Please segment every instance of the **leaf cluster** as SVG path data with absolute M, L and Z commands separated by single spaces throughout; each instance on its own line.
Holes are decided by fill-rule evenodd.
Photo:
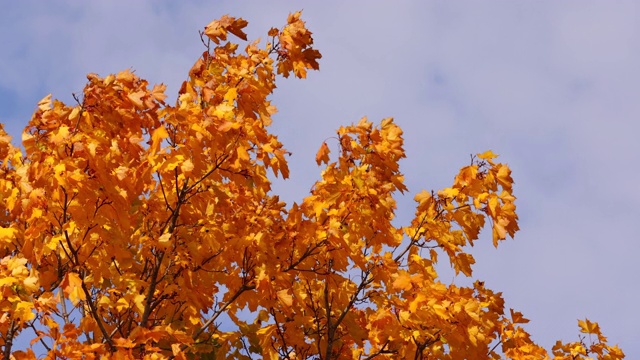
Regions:
M 307 196 L 288 206 L 271 192 L 271 176 L 289 177 L 286 148 L 268 128 L 277 109 L 270 102 L 278 76 L 305 78 L 308 70 L 319 70 L 320 53 L 313 46 L 312 36 L 297 12 L 288 17 L 286 26 L 268 31 L 269 43 L 251 42 L 243 48 L 227 39 L 231 35 L 246 41 L 246 20 L 225 16 L 208 24 L 200 34 L 206 50 L 191 68 L 174 105 L 167 104 L 164 85 L 150 85 L 129 70 L 104 77 L 89 73 L 86 87 L 71 106 L 46 96 L 39 104 L 22 136 L 23 151 L 14 146 L 0 126 L 0 345 L 4 359 L 34 359 L 39 348 L 50 358 L 177 359 L 209 358 L 334 359 L 411 358 L 420 359 L 547 358 L 547 351 L 535 344 L 520 325 L 527 322 L 519 312 L 505 309 L 502 294 L 486 288 L 481 280 L 468 288 L 440 282 L 435 265 L 443 256 L 456 272 L 471 277 L 475 259 L 469 250 L 486 226 L 495 246 L 519 230 L 510 169 L 490 151 L 478 155 L 456 175 L 450 188 L 417 194 L 415 216 L 404 226 L 395 226 L 396 196 L 407 191 L 398 162 L 405 157 L 402 129 L 389 117 L 376 125 L 366 119 L 338 129 L 335 139 L 322 144 L 315 158 L 322 174 Z M 557 343 L 552 354 L 561 359 L 581 359 L 595 354 L 600 359 L 619 359 L 625 355 L 616 347 L 608 346 L 596 323 L 580 321 L 581 332 L 596 337 L 595 343 Z M 14 349 L 15 338 L 26 333 L 33 334 L 30 348 Z

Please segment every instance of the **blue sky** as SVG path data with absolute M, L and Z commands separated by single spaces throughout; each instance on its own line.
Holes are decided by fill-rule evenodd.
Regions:
M 512 167 L 522 231 L 495 250 L 487 237 L 471 251 L 478 261 L 474 275 L 496 290 L 504 292 L 508 306 L 519 310 L 532 320 L 528 328 L 536 341 L 550 349 L 556 339 L 577 340 L 577 318 L 597 320 L 611 342 L 620 344 L 630 358 L 640 358 L 640 314 L 637 309 L 640 242 L 637 225 L 640 220 L 640 143 L 637 139 L 640 128 L 640 3 L 629 1 L 446 2 L 440 1 L 272 1 L 184 1 L 179 6 L 169 1 L 55 2 L 22 1 L 0 3 L 0 120 L 17 141 L 38 101 L 48 94 L 69 103 L 73 92 L 80 93 L 90 71 L 104 75 L 131 68 L 152 83 L 166 83 L 170 99 L 203 49 L 197 33 L 206 23 L 226 13 L 248 19 L 250 38 L 262 36 L 272 26 L 282 26 L 289 12 L 301 9 L 322 54 L 321 72 L 312 73 L 306 81 L 281 80 L 274 101 L 279 110 L 273 129 L 292 153 L 291 179 L 274 187 L 289 202 L 303 198 L 319 174 L 313 158 L 321 142 L 332 135 L 337 128 L 366 116 L 376 121 L 392 115 L 404 129 L 408 158 L 401 163 L 411 194 L 399 200 L 399 222 L 408 222 L 413 212 L 411 197 L 422 189 L 436 189 L 449 186 L 458 168 L 468 163 L 469 154 L 491 149 Z

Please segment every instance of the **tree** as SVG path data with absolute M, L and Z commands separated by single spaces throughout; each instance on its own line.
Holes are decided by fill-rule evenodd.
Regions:
M 287 151 L 268 127 L 276 110 L 269 100 L 278 75 L 305 78 L 308 70 L 318 70 L 320 54 L 313 46 L 313 40 L 298 12 L 290 15 L 283 29 L 271 28 L 266 46 L 254 41 L 239 52 L 239 45 L 226 40 L 229 33 L 245 41 L 245 20 L 226 16 L 209 24 L 201 34 L 206 50 L 190 70 L 173 107 L 165 103 L 164 85 L 152 86 L 128 70 L 102 78 L 92 73 L 75 106 L 43 98 L 23 134 L 23 150 L 12 145 L 9 136 L 0 128 L 0 208 L 0 344 L 4 359 L 34 359 L 36 346 L 53 358 L 175 359 L 208 358 L 329 359 L 414 358 L 475 359 L 504 357 L 518 359 L 548 357 L 547 352 L 532 341 L 521 325 L 529 321 L 519 312 L 505 309 L 501 294 L 486 288 L 481 280 L 468 287 L 440 283 L 434 264 L 444 256 L 456 272 L 470 277 L 475 260 L 468 250 L 485 226 L 490 227 L 494 246 L 518 230 L 510 170 L 491 150 L 478 155 L 456 175 L 451 188 L 417 194 L 415 218 L 405 226 L 394 226 L 395 194 L 407 191 L 397 162 L 404 157 L 402 131 L 390 118 L 375 126 L 366 119 L 338 130 L 337 135 L 322 144 L 315 159 L 323 171 L 307 197 L 289 207 L 270 191 L 269 173 L 288 178 Z M 552 354 L 561 359 L 619 359 L 625 357 L 618 347 L 609 345 L 595 322 L 579 320 L 582 337 L 574 343 L 556 343 Z M 33 333 L 32 348 L 15 350 L 13 344 L 19 333 Z

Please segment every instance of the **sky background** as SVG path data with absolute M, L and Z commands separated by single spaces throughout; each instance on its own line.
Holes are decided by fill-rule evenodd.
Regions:
M 556 339 L 578 340 L 577 318 L 598 321 L 610 342 L 619 344 L 631 360 L 640 358 L 639 272 L 640 166 L 640 2 L 622 1 L 451 2 L 447 1 L 386 1 L 219 1 L 1 2 L 0 11 L 0 120 L 17 142 L 38 101 L 51 92 L 55 98 L 72 104 L 72 92 L 81 93 L 89 71 L 105 76 L 129 68 L 151 83 L 166 83 L 171 103 L 191 66 L 204 49 L 197 32 L 224 13 L 249 20 L 249 38 L 265 37 L 270 26 L 282 27 L 289 12 L 301 10 L 322 55 L 320 72 L 312 72 L 307 80 L 281 79 L 272 100 L 279 109 L 272 128 L 291 152 L 291 179 L 273 187 L 288 202 L 304 198 L 319 173 L 314 160 L 316 149 L 341 126 L 357 121 L 364 115 L 375 122 L 392 115 L 405 131 L 407 158 L 401 164 L 410 193 L 399 201 L 398 224 L 408 224 L 414 212 L 412 197 L 421 190 L 448 187 L 460 167 L 469 163 L 469 155 L 491 149 L 512 167 L 521 229 L 514 240 L 505 241 L 497 250 L 492 247 L 488 232 L 472 251 L 477 261 L 474 276 L 485 281 L 488 287 L 503 292 L 508 306 L 523 312 L 531 321 L 526 328 L 537 342 L 550 350 Z M 451 275 L 445 271 L 443 281 L 451 282 Z

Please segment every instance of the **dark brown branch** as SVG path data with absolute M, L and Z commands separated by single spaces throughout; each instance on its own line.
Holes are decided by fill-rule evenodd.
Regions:
M 81 287 L 83 291 L 92 316 L 95 320 L 103 336 L 103 341 L 105 341 L 109 347 L 110 351 L 114 352 L 116 350 L 112 340 L 103 323 L 98 313 L 95 305 L 92 298 L 92 294 L 89 291 L 82 277 Z
M 164 257 L 165 252 L 161 252 L 156 255 L 156 263 L 153 269 L 151 280 L 147 294 L 145 300 L 145 306 L 144 310 L 140 324 L 142 327 L 146 326 L 149 317 L 152 309 L 152 305 L 154 301 L 154 295 L 157 284 L 158 276 L 162 261 Z
M 325 281 L 324 292 L 323 297 L 324 295 L 325 310 L 327 326 L 327 343 L 325 351 L 325 356 L 326 360 L 331 360 L 331 353 L 334 339 L 335 329 L 332 323 L 331 314 L 331 304 L 329 298 L 329 279 L 328 275 Z M 328 268 L 327 272 L 331 274 L 332 260 L 329 260 L 328 264 Z
M 42 333 L 43 332 L 39 330 L 35 327 L 34 323 L 37 318 L 27 324 L 34 332 L 39 339 L 39 341 L 44 348 L 49 352 L 51 351 L 51 349 L 46 343 L 42 337 L 40 337 Z
M 5 340 L 3 355 L 3 359 L 6 360 L 10 360 L 11 358 L 11 352 L 13 344 L 14 337 L 17 330 L 18 330 L 16 325 L 15 324 L 15 320 L 12 319 L 8 329 L 7 334 L 4 340 Z
M 213 324 L 220 315 L 243 293 L 248 290 L 252 290 L 256 287 L 243 284 L 225 304 L 221 308 L 216 311 L 212 317 L 208 320 L 192 335 L 192 339 L 197 339 L 209 326 Z M 188 347 L 184 344 L 179 348 L 183 351 Z M 168 358 L 171 360 L 176 356 L 172 355 Z

